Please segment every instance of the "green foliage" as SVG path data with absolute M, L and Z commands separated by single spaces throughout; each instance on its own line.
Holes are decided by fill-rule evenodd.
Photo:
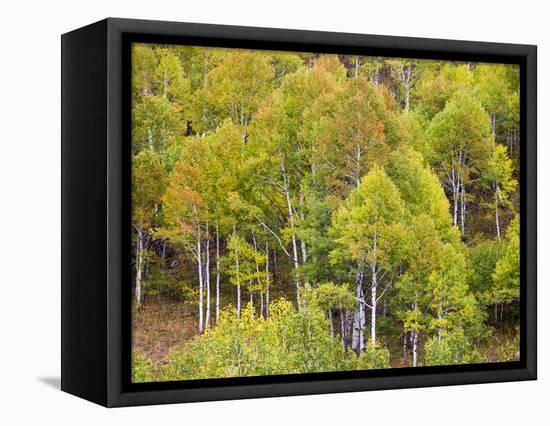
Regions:
M 228 246 L 227 272 L 230 278 L 230 282 L 234 285 L 241 285 L 245 284 L 250 292 L 255 291 L 262 291 L 265 289 L 266 277 L 264 270 L 264 265 L 266 261 L 265 255 L 257 250 L 244 239 L 236 234 L 232 234 L 229 239 Z
M 161 161 L 159 154 L 153 151 L 142 151 L 134 157 L 133 161 L 132 178 L 132 205 L 133 209 L 132 214 L 134 221 L 138 226 L 143 227 L 150 225 L 160 205 L 163 193 L 166 187 L 167 174 L 166 170 Z
M 405 237 L 406 229 L 404 225 L 405 213 L 405 208 L 397 188 L 388 177 L 382 168 L 375 166 L 371 172 L 362 180 L 360 186 L 350 196 L 345 203 L 336 213 L 333 219 L 332 234 L 336 247 L 331 253 L 331 260 L 334 264 L 351 259 L 356 262 L 377 263 L 383 268 L 390 269 L 397 258 L 400 240 Z
M 152 367 L 150 362 L 146 356 L 142 353 L 135 351 L 132 354 L 132 383 L 138 383 L 151 382 L 153 379 Z
M 325 310 L 332 309 L 351 309 L 357 306 L 357 302 L 352 291 L 349 284 L 338 285 L 331 282 L 320 284 L 310 297 L 314 297 L 318 306 Z
M 434 337 L 428 340 L 425 345 L 425 363 L 427 366 L 440 365 L 469 364 L 484 362 L 483 360 L 472 344 L 465 335 L 463 330 L 459 328 L 450 333 L 444 335 L 441 339 Z
M 408 148 L 401 148 L 393 152 L 387 170 L 390 177 L 399 189 L 401 197 L 412 215 L 418 215 L 423 214 L 428 215 L 433 222 L 435 227 L 441 232 L 448 234 L 450 227 L 449 203 L 437 177 L 431 170 L 424 167 L 421 156 L 415 151 Z
M 437 114 L 433 119 L 428 130 L 428 136 L 433 145 L 435 158 L 432 160 L 441 161 L 443 170 L 450 169 L 461 155 L 469 160 L 470 164 L 465 163 L 463 167 L 479 167 L 490 155 L 492 145 L 490 133 L 489 117 L 479 101 L 465 91 L 455 93 L 446 105 L 444 110 Z
M 313 300 L 305 299 L 304 308 L 298 313 L 289 302 L 284 301 L 274 302 L 270 309 L 270 316 L 266 318 L 257 315 L 252 304 L 248 304 L 243 310 L 239 319 L 232 307 L 224 310 L 217 326 L 190 341 L 184 350 L 172 352 L 162 380 L 175 380 L 220 377 L 234 377 L 331 371 L 338 371 L 355 369 L 355 355 L 343 349 L 340 343 L 330 335 L 329 324 L 322 311 Z
M 470 287 L 472 291 L 479 295 L 480 300 L 492 302 L 490 295 L 493 287 L 493 274 L 501 254 L 501 248 L 502 244 L 498 241 L 488 240 L 484 240 L 479 243 L 470 249 L 470 258 L 472 269 L 472 274 L 470 280 Z
M 468 65 L 460 65 L 444 64 L 439 72 L 431 71 L 431 78 L 425 78 L 419 83 L 418 92 L 419 102 L 418 113 L 427 121 L 431 120 L 436 114 L 444 110 L 448 102 L 456 92 L 467 90 L 472 86 L 469 77 Z
M 517 360 L 519 359 L 520 349 L 520 337 L 519 328 L 514 331 L 512 335 L 505 336 L 500 339 L 496 348 L 497 355 L 499 362 L 507 362 Z
M 374 345 L 369 340 L 366 345 L 365 350 L 358 358 L 357 363 L 357 370 L 379 369 L 390 368 L 390 354 L 388 350 L 379 346 L 378 344 Z
M 509 226 L 507 235 L 503 245 L 502 254 L 501 258 L 497 261 L 495 271 L 492 277 L 494 282 L 492 295 L 494 302 L 510 302 L 519 298 L 520 284 L 520 230 L 519 217 L 516 217 Z
M 226 118 L 230 118 L 234 123 L 246 127 L 252 115 L 258 107 L 260 102 L 267 93 L 270 87 L 270 82 L 274 76 L 274 71 L 269 57 L 261 53 L 242 50 L 236 50 L 231 53 L 224 55 L 222 62 L 208 73 L 208 79 L 203 88 L 197 90 L 193 99 L 193 127 L 197 132 L 214 131 Z

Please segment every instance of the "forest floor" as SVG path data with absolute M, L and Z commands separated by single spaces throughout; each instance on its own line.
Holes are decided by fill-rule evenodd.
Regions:
M 147 303 L 142 305 L 139 310 L 135 310 L 133 314 L 133 349 L 141 352 L 147 356 L 154 364 L 162 364 L 170 350 L 174 347 L 183 343 L 193 337 L 196 333 L 196 320 L 192 311 L 185 304 L 179 303 L 167 302 L 165 303 Z
M 163 365 L 171 349 L 184 343 L 196 335 L 196 314 L 192 308 L 182 303 L 166 302 L 162 303 L 150 302 L 142 305 L 139 310 L 134 310 L 133 325 L 133 349 L 143 353 L 154 365 Z M 493 335 L 481 341 L 478 349 L 482 356 L 489 362 L 499 362 L 497 349 L 500 345 L 509 343 L 513 336 L 509 327 L 496 328 Z M 391 368 L 409 367 L 412 359 L 403 360 L 402 350 L 395 350 L 390 359 Z

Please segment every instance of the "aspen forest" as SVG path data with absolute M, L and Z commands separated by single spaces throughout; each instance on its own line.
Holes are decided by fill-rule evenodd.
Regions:
M 132 50 L 132 382 L 147 382 L 500 362 L 519 360 L 520 278 L 519 172 L 520 156 L 519 67 L 515 65 L 133 43 Z

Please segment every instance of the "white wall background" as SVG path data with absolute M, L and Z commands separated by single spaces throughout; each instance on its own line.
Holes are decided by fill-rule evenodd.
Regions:
M 368 1 L 321 1 L 277 0 L 247 2 L 243 0 L 203 0 L 169 1 L 162 0 L 14 1 L 1 2 L 0 106 L 0 423 L 7 425 L 29 424 L 94 425 L 230 424 L 293 425 L 365 424 L 440 425 L 490 424 L 494 425 L 545 424 L 549 417 L 550 374 L 548 370 L 550 293 L 546 286 L 550 272 L 548 265 L 550 227 L 544 218 L 550 215 L 549 187 L 550 171 L 546 168 L 550 158 L 548 118 L 550 114 L 550 96 L 547 76 L 550 68 L 548 14 L 543 1 L 527 0 L 464 0 L 451 2 L 414 0 Z M 58 391 L 60 345 L 60 34 L 108 16 L 393 35 L 537 44 L 539 48 L 539 218 L 539 381 L 532 382 L 236 401 L 108 410 Z

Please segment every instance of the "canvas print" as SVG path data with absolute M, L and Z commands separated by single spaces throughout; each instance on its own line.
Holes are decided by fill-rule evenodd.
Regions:
M 133 43 L 131 52 L 132 262 L 132 364 L 132 382 L 155 382 L 504 362 L 519 360 L 520 282 L 519 170 L 520 164 L 519 65 L 380 57 Z

